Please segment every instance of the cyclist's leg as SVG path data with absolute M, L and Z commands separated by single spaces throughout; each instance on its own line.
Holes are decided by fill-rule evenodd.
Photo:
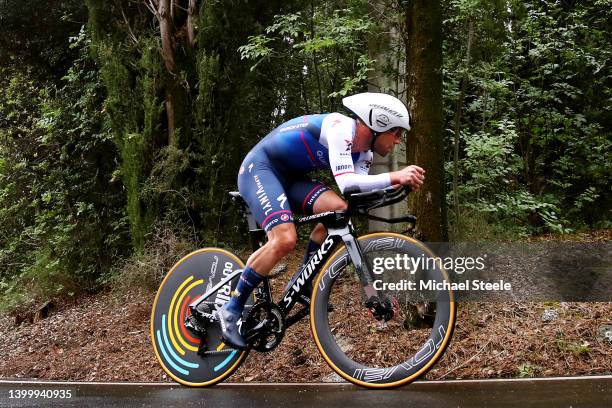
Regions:
M 310 215 L 330 211 L 346 209 L 346 203 L 332 190 L 324 184 L 313 180 L 300 180 L 292 183 L 287 189 L 288 196 L 291 207 L 297 210 L 298 208 L 303 214 Z M 303 262 L 304 263 L 309 259 L 312 254 L 318 250 L 326 235 L 326 231 L 322 224 L 318 223 L 314 228 L 311 233 L 309 241 L 307 245 Z
M 293 223 L 283 223 L 275 226 L 267 233 L 268 241 L 248 258 L 246 267 L 250 266 L 263 276 L 267 276 L 276 264 L 287 254 L 294 250 L 297 239 L 297 233 Z
M 256 221 L 266 232 L 269 241 L 251 255 L 247 261 L 247 267 L 251 266 L 262 276 L 267 276 L 279 260 L 294 249 L 297 239 L 296 229 L 293 223 L 292 206 L 286 192 L 285 182 L 269 163 L 266 155 L 262 153 L 255 152 L 248 155 L 244 161 L 238 179 L 238 187 L 241 194 L 248 205 Z
M 269 273 L 279 260 L 294 249 L 298 237 L 293 222 L 291 210 L 280 179 L 269 165 L 265 157 L 259 157 L 255 152 L 248 155 L 241 168 L 238 179 L 238 185 L 240 193 L 247 203 L 256 220 L 268 234 L 268 242 L 254 253 L 249 259 L 236 288 L 231 298 L 219 312 L 223 338 L 233 345 L 242 348 L 247 346 L 239 331 L 238 323 L 243 311 L 245 303 L 253 290 Z
M 313 203 L 313 213 L 322 213 L 328 211 L 347 210 L 347 203 L 332 190 L 327 190 Z M 327 233 L 323 225 L 318 223 L 311 233 L 311 240 L 322 243 Z

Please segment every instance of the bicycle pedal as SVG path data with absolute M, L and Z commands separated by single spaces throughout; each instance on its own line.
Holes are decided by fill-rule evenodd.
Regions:
M 206 332 L 205 328 L 203 327 L 195 316 L 191 315 L 190 316 L 186 318 L 184 324 L 185 328 L 191 332 L 194 335 L 199 338 L 203 338 L 205 336 Z

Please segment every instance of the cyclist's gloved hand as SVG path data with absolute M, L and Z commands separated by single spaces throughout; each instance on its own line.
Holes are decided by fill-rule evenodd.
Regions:
M 396 184 L 406 185 L 410 186 L 412 191 L 418 191 L 423 184 L 425 179 L 425 170 L 417 165 L 412 165 L 391 173 L 391 178 L 392 184 Z
M 394 306 L 392 300 L 386 296 L 382 299 L 376 296 L 371 296 L 365 303 L 365 305 L 369 310 L 372 314 L 376 320 L 381 321 L 381 320 L 388 321 L 394 317 L 395 313 Z

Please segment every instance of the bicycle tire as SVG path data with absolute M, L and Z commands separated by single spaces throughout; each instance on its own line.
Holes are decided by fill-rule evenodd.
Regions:
M 249 350 L 232 350 L 224 353 L 225 346 L 220 337 L 220 328 L 218 323 L 209 323 L 206 327 L 206 339 L 200 340 L 186 329 L 184 321 L 189 312 L 188 304 L 218 283 L 228 274 L 238 269 L 244 268 L 244 263 L 240 258 L 228 251 L 218 248 L 204 248 L 186 255 L 175 264 L 165 277 L 157 292 L 151 314 L 151 341 L 158 362 L 166 373 L 176 381 L 184 385 L 195 387 L 211 386 L 223 380 L 233 373 L 245 359 Z M 229 298 L 229 294 L 233 291 L 239 279 L 239 275 L 223 286 L 212 295 L 210 301 L 218 300 L 219 307 Z M 197 354 L 201 341 L 205 341 L 207 350 L 215 350 L 221 353 L 204 356 Z M 253 302 L 254 296 L 246 303 L 250 306 Z
M 453 333 L 456 317 L 456 306 L 452 291 L 436 292 L 436 312 L 432 328 L 410 331 L 410 336 L 403 332 L 408 330 L 393 323 L 385 337 L 385 333 L 373 328 L 361 310 L 365 308 L 363 301 L 355 301 L 359 291 L 363 292 L 361 282 L 346 272 L 351 262 L 345 248 L 341 248 L 328 260 L 315 280 L 310 311 L 310 320 L 313 337 L 321 354 L 333 370 L 345 379 L 357 385 L 369 388 L 392 388 L 407 384 L 423 376 L 440 358 L 449 344 Z M 367 258 L 376 252 L 404 253 L 414 257 L 423 254 L 432 257 L 436 257 L 423 243 L 401 234 L 383 232 L 365 235 L 357 238 Z M 422 272 L 430 278 L 448 279 L 448 275 L 441 264 L 436 264 L 433 271 Z M 414 338 L 428 338 L 420 343 L 407 345 L 403 351 L 404 339 L 412 339 L 412 334 L 419 334 Z M 327 311 L 328 302 L 333 303 L 337 318 Z M 390 355 L 389 349 L 398 350 L 406 354 L 401 356 Z M 390 365 L 385 365 L 385 361 L 391 361 Z M 376 360 L 377 364 L 367 364 Z M 370 321 L 377 323 L 371 316 Z M 370 358 L 368 361 L 356 361 Z

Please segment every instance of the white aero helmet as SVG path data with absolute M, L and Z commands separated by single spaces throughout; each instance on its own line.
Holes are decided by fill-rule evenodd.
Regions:
M 398 98 L 387 94 L 366 92 L 357 94 L 343 98 L 342 102 L 345 107 L 363 121 L 376 135 L 387 131 L 393 128 L 399 127 L 410 131 L 409 114 L 407 108 Z

